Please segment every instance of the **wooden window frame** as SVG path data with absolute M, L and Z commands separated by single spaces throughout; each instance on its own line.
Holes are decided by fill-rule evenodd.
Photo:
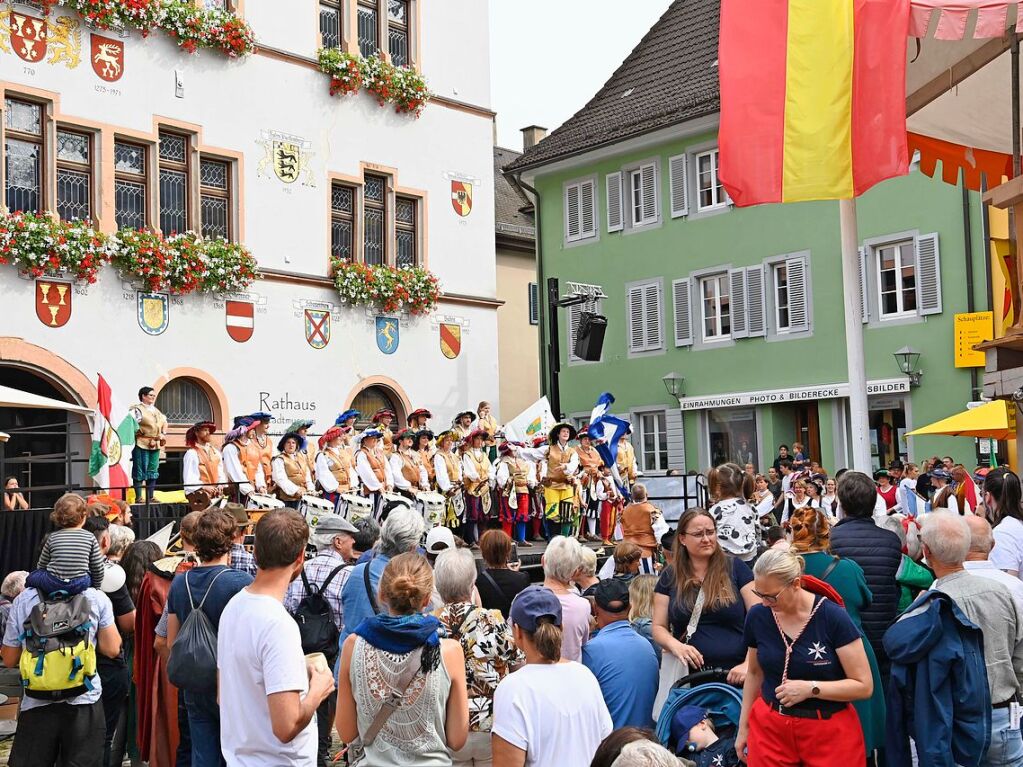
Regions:
M 367 57 L 382 53 L 386 55 L 388 52 L 381 48 L 382 19 L 386 19 L 386 6 L 381 13 L 382 4 L 377 0 L 356 0 L 355 7 L 355 25 L 356 37 L 354 42 L 356 51 L 362 56 Z M 360 9 L 365 9 L 371 11 L 375 14 L 376 40 L 376 50 L 368 53 L 363 53 L 361 38 L 359 34 L 359 13 Z
M 731 289 L 728 271 L 701 276 L 698 281 L 701 310 L 701 339 L 707 343 L 713 343 L 732 339 L 732 331 Z M 704 293 L 704 285 L 709 281 L 713 281 L 715 286 L 715 295 L 713 296 L 714 310 L 713 318 L 716 331 L 713 335 L 707 335 L 707 321 L 712 318 L 707 314 L 707 298 Z M 728 332 L 724 331 L 723 322 L 722 299 L 727 296 L 729 303 L 729 323 Z M 722 288 L 722 280 L 724 280 L 724 287 Z
M 695 154 L 695 164 L 696 198 L 697 212 L 715 211 L 725 208 L 730 204 L 730 200 L 723 186 L 720 182 L 719 173 L 720 156 L 718 147 Z M 709 157 L 712 165 L 713 179 L 709 190 L 713 198 L 712 204 L 704 205 L 701 198 L 702 191 L 701 186 L 701 159 Z
M 121 182 L 137 184 L 141 183 L 144 193 L 143 215 L 144 219 L 142 229 L 151 225 L 153 191 L 151 183 L 150 160 L 154 145 L 131 139 L 120 139 L 115 136 L 114 142 L 116 155 L 116 146 L 120 144 L 140 148 L 143 152 L 142 175 L 117 169 L 115 160 L 114 179 L 114 216 L 115 224 L 119 230 L 121 225 L 117 221 L 117 183 Z
M 48 116 L 47 103 L 18 95 L 4 94 L 4 100 L 3 119 L 0 124 L 3 153 L 3 195 L 2 202 L 5 207 L 7 203 L 8 183 L 6 168 L 6 140 L 10 138 L 28 143 L 36 144 L 40 147 L 39 166 L 39 180 L 38 202 L 36 210 L 30 212 L 39 214 L 45 212 L 48 208 L 47 202 L 49 188 L 47 182 L 49 153 L 47 143 L 47 134 Z M 32 134 L 7 127 L 7 101 L 36 106 L 40 111 L 40 126 L 38 134 Z
M 413 7 L 411 0 L 401 0 L 405 6 L 405 23 L 392 21 L 389 11 L 390 0 L 380 0 L 384 10 L 384 17 L 386 25 L 387 41 L 387 55 L 394 64 L 390 46 L 390 34 L 392 29 L 403 32 L 405 36 L 406 54 L 406 62 L 400 66 L 409 67 L 414 67 L 414 60 L 412 48 L 412 31 L 411 18 Z
M 329 9 L 337 13 L 338 21 L 338 42 L 336 48 L 343 50 L 345 41 L 345 27 L 346 19 L 345 8 L 347 4 L 344 0 L 319 0 L 318 7 L 319 11 L 318 20 L 321 46 L 326 47 L 333 47 L 327 45 L 323 37 L 322 24 L 322 15 L 325 9 Z
M 877 298 L 878 318 L 882 321 L 911 318 L 919 315 L 918 301 L 919 293 L 916 257 L 916 239 L 911 237 L 876 245 L 873 249 L 874 275 L 877 286 Z M 883 251 L 893 249 L 896 263 L 896 287 L 894 292 L 898 311 L 892 313 L 884 311 L 884 295 L 881 276 L 883 270 L 881 264 Z M 903 284 L 903 269 L 912 267 L 914 284 L 911 292 L 914 298 L 914 306 L 911 310 L 905 308 L 905 294 L 907 290 Z M 910 247 L 910 256 L 908 264 L 903 262 L 902 252 L 905 245 Z
M 157 217 L 161 231 L 166 237 L 172 233 L 163 229 L 163 203 L 161 189 L 162 174 L 164 170 L 184 173 L 184 226 L 179 230 L 174 230 L 177 234 L 195 229 L 195 221 L 193 207 L 194 200 L 192 164 L 193 135 L 161 127 L 158 131 L 156 144 L 157 182 L 155 186 L 157 194 Z M 183 161 L 165 159 L 160 153 L 160 144 L 163 136 L 179 138 L 185 142 Z
M 198 230 L 201 235 L 205 237 L 202 209 L 203 199 L 208 197 L 226 200 L 226 234 L 225 239 L 230 242 L 236 242 L 234 219 L 235 214 L 234 203 L 233 162 L 229 159 L 209 154 L 199 154 L 199 172 L 196 176 L 197 193 L 199 204 Z M 204 186 L 202 179 L 202 162 L 214 162 L 225 166 L 226 188 L 222 189 L 217 187 Z
M 53 152 L 55 164 L 54 187 L 54 210 L 59 214 L 60 205 L 58 176 L 61 170 L 83 173 L 88 177 L 88 194 L 89 214 L 86 218 L 80 220 L 95 222 L 96 194 L 95 153 L 96 142 L 94 133 L 72 125 L 57 125 L 55 136 L 55 143 L 59 138 L 59 133 L 68 133 L 81 136 L 86 139 L 88 148 L 88 161 L 84 163 L 61 159 L 56 144 Z
M 412 236 L 413 257 L 412 266 L 419 266 L 421 262 L 420 222 L 421 208 L 421 202 L 418 198 L 408 195 L 395 193 L 394 198 L 394 242 L 393 255 L 394 261 L 393 266 L 398 267 L 398 232 L 409 232 Z M 413 207 L 412 223 L 399 222 L 397 216 L 398 205 L 401 200 L 411 203 Z
M 347 222 L 350 226 L 349 260 L 354 263 L 361 262 L 361 249 L 359 245 L 359 238 L 361 234 L 361 227 L 358 226 L 360 189 L 357 185 L 337 180 L 332 180 L 330 188 L 331 198 L 330 213 L 329 247 L 331 258 L 335 258 L 333 230 L 335 222 Z M 347 213 L 335 209 L 333 202 L 333 192 L 339 187 L 348 190 L 352 197 L 351 211 Z
M 386 265 L 392 264 L 393 250 L 393 244 L 389 247 L 391 238 L 389 237 L 391 216 L 393 215 L 392 190 L 392 179 L 387 175 L 380 173 L 366 173 L 363 177 L 363 183 L 360 193 L 361 205 L 359 210 L 362 235 L 360 239 L 360 251 L 362 263 L 368 264 L 366 257 L 366 240 L 368 228 L 366 224 L 366 214 L 368 210 L 380 210 L 382 219 L 382 234 L 381 243 L 382 251 L 380 263 Z M 380 179 L 384 187 L 382 201 L 371 201 L 367 199 L 365 192 L 366 181 L 371 178 Z

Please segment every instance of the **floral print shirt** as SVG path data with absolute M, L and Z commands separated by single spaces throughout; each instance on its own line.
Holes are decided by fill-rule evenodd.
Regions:
M 499 683 L 510 671 L 512 665 L 520 665 L 526 661 L 521 651 L 515 647 L 510 626 L 506 623 L 499 611 L 479 608 L 470 603 L 455 603 L 446 605 L 435 613 L 449 637 L 459 642 L 465 655 L 469 711 L 469 732 L 490 732 L 493 724 L 493 695 Z

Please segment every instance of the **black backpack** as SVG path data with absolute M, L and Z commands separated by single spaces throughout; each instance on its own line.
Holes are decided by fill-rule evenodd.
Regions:
M 293 615 L 299 628 L 303 652 L 307 654 L 321 652 L 329 659 L 335 658 L 338 652 L 339 631 L 334 620 L 331 607 L 324 594 L 334 578 L 346 565 L 340 565 L 330 572 L 322 585 L 314 591 L 303 568 L 301 575 L 306 594 L 299 603 Z
M 217 631 L 203 609 L 204 604 L 216 581 L 229 568 L 225 567 L 212 578 L 201 601 L 196 605 L 193 598 L 186 571 L 183 576 L 191 610 L 183 622 L 171 648 L 167 666 L 168 679 L 180 689 L 196 693 L 215 694 L 217 690 Z

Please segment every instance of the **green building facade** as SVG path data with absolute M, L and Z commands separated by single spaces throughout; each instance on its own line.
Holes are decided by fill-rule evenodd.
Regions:
M 586 303 L 558 310 L 561 411 L 581 422 L 602 390 L 616 395 L 616 412 L 631 417 L 638 459 L 644 471 L 703 470 L 724 460 L 753 463 L 758 471 L 769 466 L 780 443 L 803 442 L 810 457 L 832 472 L 850 462 L 845 334 L 838 203 L 829 201 L 735 209 L 717 180 L 716 89 L 716 0 L 674 3 L 603 88 L 579 113 L 505 170 L 537 200 L 539 283 L 558 278 L 561 296 L 576 290 L 591 296 Z M 883 182 L 858 200 L 861 284 L 849 287 L 860 294 L 870 406 L 870 435 L 875 465 L 947 454 L 970 466 L 975 460 L 975 443 L 965 438 L 905 437 L 906 432 L 964 409 L 975 396 L 971 369 L 954 368 L 953 315 L 987 308 L 982 214 L 979 196 L 925 176 L 914 166 L 909 176 Z M 607 316 L 601 360 L 589 363 L 574 357 L 574 341 L 584 310 Z M 899 368 L 893 353 L 907 345 L 919 351 L 920 384 L 915 387 Z M 673 373 L 685 379 L 680 398 L 670 395 L 663 379 Z M 549 315 L 543 306 L 541 347 L 547 354 Z

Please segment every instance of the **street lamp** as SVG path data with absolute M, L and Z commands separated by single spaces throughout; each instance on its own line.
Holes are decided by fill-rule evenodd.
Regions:
M 911 386 L 920 386 L 923 371 L 918 369 L 919 361 L 922 353 L 918 350 L 909 346 L 904 346 L 893 354 L 901 372 L 909 378 L 909 382 Z
M 673 372 L 664 376 L 662 380 L 668 393 L 677 400 L 684 396 L 684 377 L 677 373 Z

